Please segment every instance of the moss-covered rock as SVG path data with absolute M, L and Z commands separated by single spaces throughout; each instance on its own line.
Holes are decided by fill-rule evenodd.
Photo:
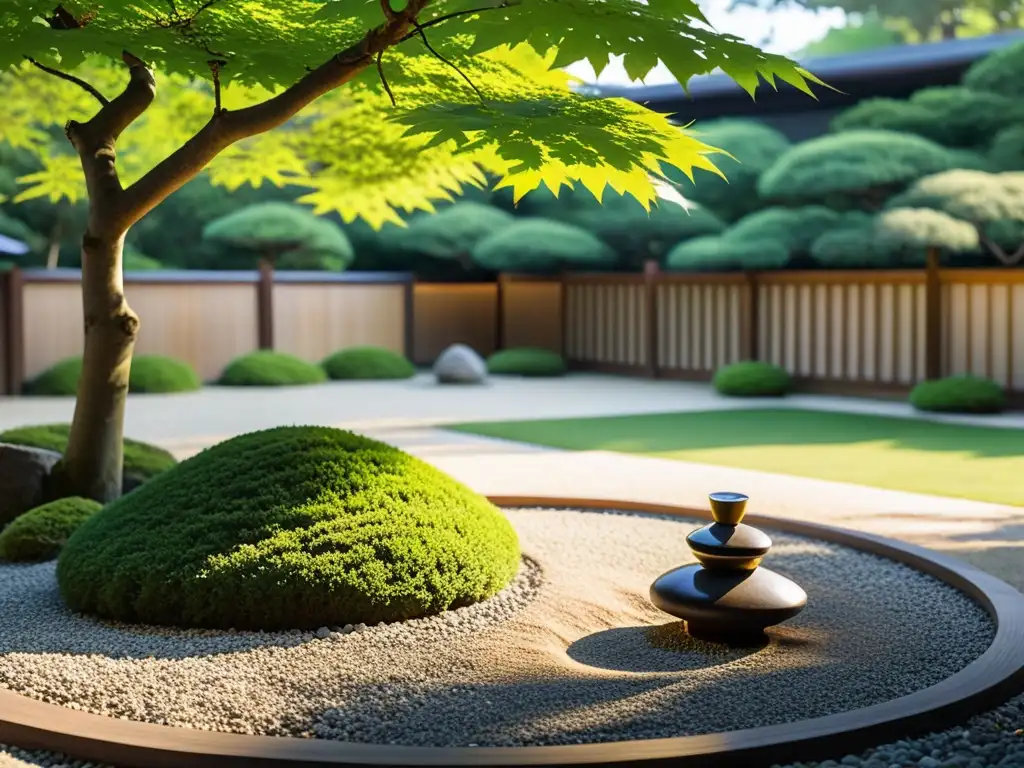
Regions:
M 405 356 L 385 348 L 367 345 L 343 349 L 327 357 L 321 364 L 328 377 L 333 380 L 369 380 L 406 379 L 415 375 L 415 367 Z
M 986 378 L 969 375 L 962 375 L 921 382 L 911 391 L 909 399 L 914 408 L 923 411 L 957 413 L 997 413 L 1006 409 L 1007 399 L 1004 390 L 998 383 Z
M 163 625 L 274 630 L 404 620 L 467 605 L 493 595 L 511 581 L 519 565 L 518 537 L 505 516 L 484 498 L 429 465 L 391 446 L 348 432 L 324 427 L 284 427 L 235 437 L 183 462 L 172 472 L 109 505 L 83 524 L 69 540 L 58 561 L 57 578 L 62 596 L 71 609 L 109 619 Z
M 222 373 L 218 383 L 224 386 L 293 386 L 313 384 L 326 381 L 327 375 L 322 367 L 289 354 L 267 350 L 260 350 L 239 357 L 230 362 Z
M 124 457 L 123 470 L 125 492 L 129 491 L 176 465 L 178 461 L 169 452 L 156 446 L 124 437 L 123 444 Z M 29 426 L 16 428 L 0 433 L 0 442 L 41 448 L 63 454 L 66 449 L 71 425 L 65 423 Z
M 98 511 L 103 506 L 92 500 L 79 497 L 69 497 L 51 502 L 35 508 L 18 517 L 0 532 L 0 559 L 9 562 L 39 562 L 56 558 L 67 540 L 82 523 Z
M 780 397 L 788 393 L 792 386 L 792 380 L 788 372 L 783 367 L 760 361 L 742 361 L 717 369 L 713 379 L 713 386 L 722 395 L 742 397 Z
M 186 392 L 201 389 L 202 383 L 197 373 L 188 363 L 162 355 L 138 355 L 132 361 L 129 382 L 129 392 L 150 394 Z M 26 394 L 41 396 L 76 396 L 78 382 L 82 372 L 82 357 L 72 357 L 58 362 L 25 384 L 24 389 Z
M 501 350 L 491 355 L 487 360 L 487 367 L 490 374 L 505 374 L 532 377 L 552 377 L 565 375 L 567 371 L 567 366 L 563 357 L 559 354 L 550 350 L 539 348 L 523 347 Z

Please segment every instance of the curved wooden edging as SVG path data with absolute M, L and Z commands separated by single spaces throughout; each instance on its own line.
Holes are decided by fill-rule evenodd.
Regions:
M 835 543 L 901 562 L 943 581 L 971 596 L 989 612 L 997 626 L 995 638 L 985 653 L 956 674 L 931 687 L 891 701 L 815 719 L 723 733 L 663 739 L 566 746 L 507 748 L 418 748 L 206 732 L 121 720 L 79 712 L 0 690 L 0 742 L 26 748 L 59 751 L 80 759 L 132 768 L 276 768 L 362 766 L 603 766 L 685 766 L 689 768 L 740 765 L 750 768 L 859 752 L 872 745 L 950 726 L 997 705 L 1018 691 L 1024 676 L 1024 596 L 1009 585 L 965 563 L 918 546 L 850 530 L 752 514 L 746 519 L 753 524 Z M 674 506 L 605 499 L 495 496 L 491 500 L 500 506 L 624 510 L 709 519 L 709 511 Z

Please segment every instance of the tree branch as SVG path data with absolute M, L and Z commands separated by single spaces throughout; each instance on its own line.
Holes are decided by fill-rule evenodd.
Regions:
M 413 21 L 416 31 L 420 36 L 424 45 L 430 53 L 443 63 L 455 70 L 468 84 L 472 88 L 479 98 L 482 103 L 486 103 L 482 93 L 467 75 L 453 62 L 446 58 L 433 48 L 426 36 L 423 26 Z M 393 104 L 394 100 L 392 96 Z
M 494 5 L 453 12 L 416 25 L 416 29 L 402 37 L 397 43 L 405 42 L 420 35 L 420 31 L 438 25 L 454 18 L 481 13 L 486 11 L 502 9 L 514 6 L 519 4 L 520 0 L 505 0 Z
M 1016 251 L 1009 255 L 1001 246 L 986 235 L 981 226 L 976 224 L 980 242 L 1004 265 L 1011 267 L 1021 263 L 1024 259 L 1024 244 L 1018 247 Z
M 102 106 L 107 106 L 110 102 L 99 90 L 84 80 L 75 76 L 47 66 L 30 57 L 26 57 L 26 60 L 42 71 L 61 79 L 74 84 L 81 88 L 98 100 Z
M 119 224 L 125 231 L 170 194 L 201 172 L 222 150 L 239 141 L 271 130 L 287 122 L 306 106 L 321 96 L 349 82 L 374 62 L 376 56 L 404 38 L 429 0 L 409 0 L 405 8 L 395 14 L 395 18 L 369 32 L 359 41 L 310 72 L 289 88 L 261 103 L 235 111 L 224 110 L 217 114 L 194 136 L 125 191 L 123 198 L 125 205 L 119 213 Z
M 116 171 L 116 142 L 121 133 L 149 107 L 155 96 L 155 79 L 145 63 L 128 52 L 124 52 L 121 57 L 129 69 L 129 80 L 122 93 L 107 103 L 85 124 L 70 120 L 64 131 L 80 157 L 91 204 L 89 231 L 91 235 L 107 234 L 120 235 L 126 230 L 120 228 L 119 208 L 123 203 L 123 189 Z

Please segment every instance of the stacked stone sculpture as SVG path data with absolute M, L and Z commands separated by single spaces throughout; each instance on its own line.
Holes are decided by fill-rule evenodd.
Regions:
M 679 567 L 658 577 L 651 586 L 650 597 L 656 607 L 685 621 L 687 633 L 696 638 L 725 643 L 744 642 L 763 638 L 765 629 L 797 616 L 806 605 L 807 595 L 801 587 L 789 579 L 759 565 L 772 545 L 771 539 L 759 529 L 742 523 L 749 497 L 739 493 L 722 492 L 709 495 L 714 522 L 690 533 L 685 540 L 699 563 Z

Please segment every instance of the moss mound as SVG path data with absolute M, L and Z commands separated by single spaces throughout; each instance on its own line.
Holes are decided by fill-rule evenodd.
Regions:
M 909 399 L 914 408 L 923 411 L 958 413 L 997 413 L 1003 411 L 1007 405 L 1006 394 L 999 384 L 987 378 L 964 375 L 935 380 L 921 382 L 911 391 Z
M 82 368 L 82 357 L 72 357 L 60 361 L 25 383 L 23 390 L 25 394 L 41 396 L 75 396 Z
M 322 366 L 328 377 L 333 380 L 369 380 L 406 379 L 415 375 L 415 367 L 407 358 L 402 355 L 385 348 L 373 346 L 358 346 L 341 350 L 328 357 L 322 362 Z
M 201 388 L 202 383 L 197 373 L 188 363 L 163 355 L 140 355 L 132 359 L 129 386 L 129 392 L 151 394 L 195 391 Z M 58 362 L 25 385 L 26 394 L 45 396 L 75 396 L 82 369 L 82 357 L 73 357 Z
M 243 435 L 210 448 L 132 494 L 109 505 L 79 528 L 61 553 L 56 574 L 61 592 L 70 609 L 111 619 L 162 625 L 273 630 L 403 620 L 470 604 L 495 594 L 513 578 L 519 563 L 518 537 L 506 518 L 485 499 L 429 465 L 390 446 L 346 431 L 321 427 L 284 427 Z
M 320 366 L 288 354 L 266 350 L 261 350 L 238 357 L 230 362 L 223 372 L 218 383 L 225 386 L 293 386 L 319 383 L 326 380 L 326 374 Z
M 170 393 L 194 391 L 200 389 L 202 385 L 200 377 L 188 363 L 169 357 L 158 355 L 143 355 L 135 357 L 132 361 L 128 391 L 138 393 Z
M 779 366 L 759 361 L 744 361 L 722 367 L 715 373 L 712 384 L 721 395 L 743 397 L 782 397 L 790 391 L 792 383 L 789 373 Z
M 100 503 L 80 497 L 70 497 L 48 503 L 22 514 L 0 532 L 0 559 L 10 562 L 38 562 L 53 559 L 57 556 L 69 538 L 82 523 L 103 507 Z
M 524 347 L 501 350 L 491 355 L 487 361 L 488 372 L 492 374 L 504 374 L 534 377 L 552 377 L 565 375 L 567 371 L 567 366 L 563 356 L 550 350 L 539 348 Z
M 124 458 L 123 470 L 125 490 L 130 490 L 164 472 L 177 464 L 177 460 L 168 452 L 153 445 L 125 438 L 123 442 Z M 0 433 L 0 442 L 22 445 L 50 450 L 63 454 L 66 449 L 70 428 L 70 424 L 49 424 L 16 428 Z

